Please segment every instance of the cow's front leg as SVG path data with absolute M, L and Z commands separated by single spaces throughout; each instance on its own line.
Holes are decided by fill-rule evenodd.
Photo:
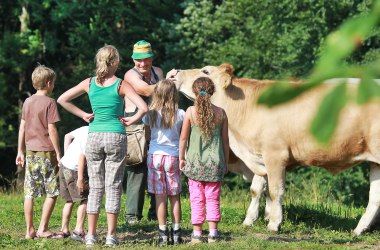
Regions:
M 264 190 L 266 189 L 266 178 L 258 175 L 254 175 L 251 185 L 250 189 L 251 195 L 252 196 L 250 205 L 247 211 L 247 212 L 243 225 L 252 226 L 253 222 L 257 220 L 259 212 L 260 199 Z
M 271 207 L 269 213 L 269 222 L 267 228 L 270 232 L 271 231 L 277 232 L 281 223 L 283 218 L 282 211 L 282 200 L 284 195 L 285 189 L 285 166 L 284 164 L 285 160 L 277 154 L 278 155 L 271 155 L 270 159 L 264 162 L 267 167 L 268 185 L 269 190 L 269 194 L 271 201 Z
M 365 212 L 361 218 L 357 226 L 353 232 L 354 235 L 359 235 L 363 232 L 368 230 L 370 226 L 373 222 L 379 210 L 380 204 L 380 167 L 379 165 L 375 163 L 371 163 L 370 166 L 370 184 L 369 199 L 367 207 Z

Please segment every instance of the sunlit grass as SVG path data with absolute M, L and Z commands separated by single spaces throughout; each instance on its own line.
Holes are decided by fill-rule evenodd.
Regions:
M 243 183 L 241 177 L 236 176 L 229 178 L 223 183 L 221 204 L 222 220 L 219 227 L 222 236 L 222 241 L 214 245 L 203 244 L 198 246 L 192 246 L 191 249 L 323 249 L 349 249 L 376 248 L 380 237 L 378 230 L 352 238 L 351 233 L 356 226 L 360 217 L 364 211 L 364 205 L 357 206 L 343 202 L 328 192 L 318 192 L 322 189 L 318 180 L 310 181 L 303 185 L 288 184 L 283 204 L 284 219 L 279 233 L 273 233 L 266 231 L 267 223 L 264 219 L 264 206 L 265 199 L 262 199 L 260 209 L 260 218 L 250 227 L 241 226 L 251 199 L 248 189 L 250 184 Z M 23 240 L 25 229 L 23 210 L 23 197 L 19 194 L 4 194 L 0 195 L 0 248 L 11 249 L 85 249 L 84 244 L 67 240 L 56 241 L 52 240 L 39 240 L 31 241 Z M 139 225 L 127 226 L 121 213 L 118 223 L 118 235 L 122 243 L 118 248 L 139 249 L 156 249 L 157 223 L 144 219 Z M 190 221 L 190 206 L 185 184 L 184 192 L 181 197 L 183 217 L 182 227 L 185 239 L 189 241 L 192 228 Z M 61 224 L 61 214 L 63 203 L 59 198 L 51 220 L 50 225 L 53 231 L 58 231 Z M 99 232 L 100 238 L 103 242 L 99 243 L 99 249 L 104 243 L 104 239 L 106 232 L 106 218 L 103 208 L 99 220 Z M 39 221 L 42 207 L 43 199 L 35 199 L 35 225 Z M 189 249 L 189 245 L 185 244 L 174 248 L 176 249 Z M 145 204 L 144 216 L 146 217 L 149 199 L 147 198 Z M 204 235 L 209 231 L 206 223 L 204 229 Z M 122 196 L 122 202 L 124 210 L 125 195 Z M 72 226 L 76 222 L 72 218 Z M 168 247 L 174 249 L 173 245 Z

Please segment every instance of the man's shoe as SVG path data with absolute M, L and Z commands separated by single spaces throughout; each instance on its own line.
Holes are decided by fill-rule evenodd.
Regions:
M 182 233 L 181 229 L 175 230 L 174 231 L 172 227 L 171 232 L 171 238 L 173 245 L 179 244 L 183 243 L 182 234 Z
M 134 225 L 139 223 L 140 221 L 141 220 L 136 217 L 126 217 L 126 223 L 130 225 Z
M 168 245 L 168 237 L 169 239 L 168 234 L 169 234 L 168 230 L 160 230 L 159 228 L 159 233 L 158 246 L 164 246 Z

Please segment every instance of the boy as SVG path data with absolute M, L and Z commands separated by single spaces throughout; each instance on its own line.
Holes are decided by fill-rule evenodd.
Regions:
M 25 197 L 24 204 L 24 210 L 26 225 L 25 239 L 34 239 L 35 237 L 50 238 L 55 235 L 48 229 L 48 224 L 55 205 L 59 190 L 57 175 L 57 169 L 60 158 L 60 150 L 58 132 L 55 123 L 61 120 L 57 108 L 56 101 L 48 96 L 53 91 L 56 78 L 55 72 L 51 69 L 40 64 L 32 73 L 32 79 L 33 87 L 37 90 L 35 94 L 27 98 L 23 105 L 18 138 L 18 153 L 16 159 L 16 164 L 24 167 L 24 150 L 26 147 L 26 162 L 24 188 L 24 193 Z M 34 197 L 40 197 L 46 192 L 46 198 L 43 206 L 40 224 L 36 232 L 33 222 L 33 212 L 34 214 L 33 201 Z
M 78 201 L 80 203 L 77 210 L 77 219 L 75 228 L 70 238 L 73 240 L 83 241 L 85 235 L 84 228 L 84 224 L 86 216 L 87 199 L 89 190 L 88 183 L 88 176 L 84 170 L 86 162 L 84 154 L 87 140 L 88 130 L 88 126 L 83 126 L 65 135 L 64 144 L 64 155 L 61 160 L 60 165 L 60 191 L 62 199 L 66 202 L 62 212 L 62 227 L 56 238 L 60 239 L 70 237 L 70 232 L 69 223 L 74 203 Z

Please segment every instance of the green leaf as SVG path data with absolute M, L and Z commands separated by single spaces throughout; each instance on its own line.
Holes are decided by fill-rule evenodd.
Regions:
M 287 82 L 276 82 L 271 86 L 264 90 L 261 94 L 258 100 L 258 103 L 266 105 L 270 107 L 289 101 L 308 90 L 314 86 L 316 85 L 312 84 L 299 84 L 297 85 L 293 83 Z
M 327 94 L 323 100 L 315 117 L 312 122 L 310 130 L 312 135 L 317 139 L 317 141 L 323 144 L 327 144 L 330 140 L 334 132 L 338 122 L 340 112 L 346 103 L 347 102 L 346 83 L 339 83 L 331 92 Z
M 358 88 L 357 99 L 357 103 L 359 104 L 363 104 L 371 99 L 375 97 L 380 97 L 380 85 L 376 82 L 373 79 L 373 78 L 368 75 L 366 75 L 366 77 L 362 79 L 360 84 Z
M 344 58 L 346 58 L 370 36 L 379 19 L 375 12 L 371 13 L 372 14 L 351 19 L 344 23 L 337 31 L 332 33 L 327 37 L 325 46 L 322 50 L 323 52 L 321 57 L 317 64 L 315 69 L 313 75 L 317 75 L 322 73 L 325 74 L 328 72 L 334 72 L 339 66 Z

